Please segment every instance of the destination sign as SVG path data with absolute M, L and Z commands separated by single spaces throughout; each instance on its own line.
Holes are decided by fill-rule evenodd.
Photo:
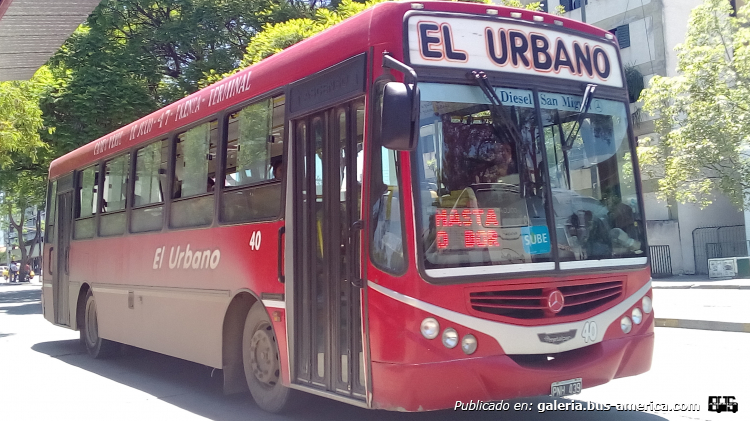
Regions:
M 551 249 L 550 244 L 549 231 L 546 226 L 520 226 L 512 222 L 518 222 L 519 209 L 512 206 L 500 208 L 486 208 L 438 209 L 434 217 L 436 239 L 435 241 L 438 251 L 504 248 L 523 250 L 524 253 L 532 255 L 549 253 Z
M 502 71 L 519 74 L 531 74 L 617 87 L 623 87 L 623 82 L 616 47 L 608 43 L 552 30 L 546 27 L 535 27 L 501 21 L 414 15 L 409 18 L 408 27 L 409 58 L 412 65 L 433 66 Z

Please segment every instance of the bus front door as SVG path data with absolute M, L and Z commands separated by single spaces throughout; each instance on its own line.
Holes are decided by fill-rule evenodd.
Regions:
M 294 226 L 295 281 L 294 290 L 294 382 L 355 399 L 365 400 L 365 384 L 359 279 L 360 267 L 359 245 L 361 226 L 362 137 L 364 122 L 364 101 L 354 100 L 293 121 L 295 219 Z
M 57 200 L 58 211 L 57 214 L 57 234 L 55 238 L 56 242 L 53 259 L 52 283 L 55 314 L 55 323 L 61 325 L 70 326 L 69 291 L 69 265 L 68 263 L 72 230 L 72 221 L 73 191 L 69 191 L 58 195 Z

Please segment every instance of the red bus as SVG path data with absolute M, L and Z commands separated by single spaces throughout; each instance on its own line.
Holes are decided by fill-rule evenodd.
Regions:
M 653 348 L 653 316 L 643 206 L 624 76 L 615 39 L 603 30 L 557 16 L 491 5 L 445 2 L 383 3 L 307 40 L 55 160 L 50 167 L 43 293 L 44 316 L 52 323 L 79 331 L 91 357 L 107 356 L 119 342 L 222 369 L 226 393 L 249 390 L 261 408 L 280 412 L 300 390 L 369 408 L 414 411 L 453 408 L 458 403 L 548 394 L 560 396 L 649 370 Z

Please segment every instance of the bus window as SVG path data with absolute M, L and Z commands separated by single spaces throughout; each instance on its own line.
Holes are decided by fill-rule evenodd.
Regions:
M 284 97 L 280 96 L 250 105 L 229 117 L 224 186 L 221 208 L 221 222 L 244 222 L 272 218 L 279 215 L 281 203 L 281 180 L 283 175 L 284 103 Z
M 45 243 L 54 243 L 54 238 L 56 221 L 57 185 L 57 181 L 49 182 L 47 204 L 46 219 L 47 217 L 45 232 Z
M 134 208 L 131 213 L 130 231 L 137 232 L 157 231 L 162 228 L 163 204 L 163 194 L 166 184 L 166 174 L 168 150 L 168 140 L 161 140 L 138 150 L 136 156 L 133 201 Z
M 495 94 L 504 101 L 499 105 L 493 105 L 490 99 L 479 87 L 428 83 L 421 86 L 420 136 L 418 148 L 419 194 L 414 198 L 419 206 L 421 246 L 424 253 L 423 264 L 428 274 L 442 274 L 442 269 L 478 266 L 496 267 L 490 270 L 509 272 L 535 266 L 508 266 L 551 262 L 553 258 L 544 196 L 545 180 L 538 123 L 533 92 L 529 90 L 495 87 Z M 499 265 L 508 265 L 500 270 Z
M 539 93 L 549 100 L 541 107 L 550 178 L 552 182 L 552 201 L 555 217 L 559 253 L 561 262 L 641 257 L 645 252 L 645 234 L 643 230 L 643 217 L 640 213 L 630 145 L 628 141 L 628 119 L 626 106 L 621 102 L 595 98 L 578 132 L 568 148 L 563 146 L 563 141 L 578 117 L 577 108 L 564 105 L 563 98 L 581 99 L 577 97 L 553 93 Z
M 98 201 L 98 169 L 96 165 L 83 170 L 78 173 L 77 187 L 78 189 L 76 209 L 76 220 L 74 226 L 74 239 L 92 238 L 95 232 L 94 217 L 96 210 L 95 206 Z
M 172 203 L 170 219 L 170 226 L 177 228 L 210 225 L 213 218 L 213 192 L 215 183 L 217 131 L 218 126 L 216 120 L 198 126 L 178 135 L 176 147 L 173 193 L 172 199 L 180 199 Z
M 373 204 L 372 211 L 373 230 L 371 250 L 373 262 L 391 272 L 399 273 L 405 270 L 405 262 L 401 212 L 401 201 L 399 185 L 397 152 L 381 147 L 379 156 L 374 157 L 373 174 Z
M 102 200 L 100 209 L 102 213 L 99 223 L 99 234 L 103 236 L 119 235 L 124 233 L 126 225 L 126 217 L 125 213 L 126 201 L 126 194 L 130 164 L 130 155 L 129 153 L 107 161 L 104 165 L 104 182 L 102 190 Z

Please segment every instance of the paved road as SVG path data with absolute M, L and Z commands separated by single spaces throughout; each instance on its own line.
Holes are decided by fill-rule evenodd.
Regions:
M 91 360 L 79 345 L 77 332 L 53 326 L 42 318 L 38 285 L 0 285 L 0 418 L 4 420 L 75 420 L 79 421 L 120 420 L 208 420 L 223 421 L 246 420 L 353 420 L 362 421 L 386 419 L 399 421 L 484 420 L 631 420 L 640 421 L 663 420 L 748 419 L 750 400 L 746 379 L 750 378 L 750 364 L 746 358 L 750 343 L 750 334 L 744 333 L 658 328 L 653 370 L 648 373 L 584 391 L 577 399 L 585 406 L 588 400 L 602 404 L 642 403 L 701 404 L 701 412 L 661 412 L 656 414 L 641 412 L 587 412 L 559 411 L 539 413 L 537 405 L 552 403 L 550 398 L 521 399 L 510 403 L 530 403 L 530 410 L 522 412 L 460 412 L 446 411 L 408 414 L 366 410 L 311 396 L 299 411 L 285 416 L 270 415 L 259 410 L 247 395 L 223 396 L 216 378 L 211 379 L 211 370 L 200 365 L 133 348 L 124 357 L 103 361 Z M 734 395 L 741 409 L 737 414 L 714 414 L 706 410 L 707 395 Z M 559 398 L 557 402 L 573 402 Z

